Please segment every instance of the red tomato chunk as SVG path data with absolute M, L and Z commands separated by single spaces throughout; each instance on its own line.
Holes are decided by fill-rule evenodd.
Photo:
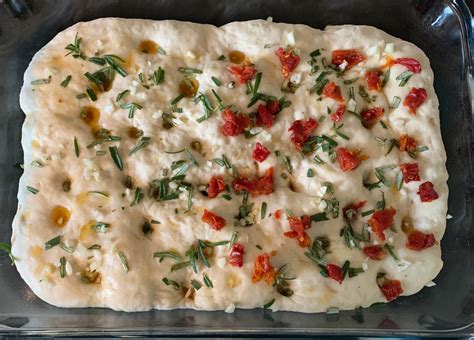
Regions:
M 264 176 L 255 179 L 239 178 L 234 179 L 232 183 L 233 187 L 236 192 L 241 192 L 243 189 L 253 195 L 264 195 L 269 194 L 273 192 L 273 166 L 272 168 L 267 169 Z
M 221 127 L 221 131 L 223 135 L 228 136 L 237 136 L 243 133 L 250 125 L 250 118 L 242 113 L 237 113 L 239 114 L 234 113 L 231 109 L 227 108 L 222 113 L 222 118 L 224 119 L 224 123 Z
M 261 281 L 262 279 L 268 284 L 273 284 L 274 280 L 277 273 L 276 269 L 270 263 L 269 255 L 265 253 L 258 256 L 255 261 L 254 264 L 252 280 L 255 283 Z
M 434 186 L 430 181 L 426 181 L 428 182 L 425 182 L 420 185 L 417 193 L 419 194 L 421 202 L 430 202 L 439 198 L 439 197 L 438 193 L 434 190 Z
M 301 150 L 304 144 L 310 136 L 313 130 L 317 128 L 318 124 L 317 121 L 310 117 L 305 123 L 303 120 L 298 120 L 294 121 L 288 130 L 291 134 L 290 138 L 293 143 L 296 147 L 297 150 Z
M 311 227 L 311 221 L 308 215 L 304 215 L 300 217 L 288 217 L 288 220 L 291 231 L 285 232 L 284 236 L 291 238 L 297 239 L 299 243 L 300 247 L 308 247 L 311 243 L 311 239 L 309 235 L 304 231 Z
M 408 241 L 406 245 L 407 248 L 409 249 L 418 251 L 432 247 L 436 242 L 434 235 L 432 233 L 428 234 L 426 234 L 422 232 L 417 230 L 412 230 L 408 235 Z
M 270 155 L 270 151 L 263 145 L 259 142 L 257 142 L 254 149 L 252 154 L 252 158 L 256 161 L 261 163 L 261 162 L 265 161 L 268 156 Z
M 363 249 L 363 253 L 368 257 L 373 260 L 381 260 L 385 258 L 387 254 L 387 253 L 383 247 L 379 245 L 374 245 L 370 246 L 365 246 Z
M 418 163 L 404 163 L 400 165 L 400 168 L 402 172 L 405 184 L 406 183 L 408 183 L 412 181 L 420 181 L 419 170 Z
M 401 282 L 398 280 L 387 280 L 383 285 L 379 286 L 381 291 L 385 297 L 389 302 L 394 300 L 403 293 L 403 288 L 402 290 Z
M 426 100 L 428 96 L 426 90 L 423 88 L 412 88 L 408 94 L 405 98 L 403 102 L 403 105 L 409 109 L 412 114 L 416 115 L 416 111 Z
M 229 264 L 235 267 L 242 267 L 243 265 L 243 256 L 245 252 L 243 244 L 237 243 L 233 245 L 229 254 Z
M 337 160 L 342 171 L 347 172 L 355 169 L 360 165 L 361 161 L 355 154 L 355 152 L 347 150 L 348 149 L 342 148 L 338 148 L 336 152 L 337 154 Z
M 342 284 L 343 280 L 343 273 L 342 268 L 336 265 L 332 264 L 328 264 L 326 268 L 327 269 L 328 277 L 336 281 L 340 284 Z
M 373 213 L 372 217 L 369 219 L 368 223 L 371 227 L 373 231 L 381 241 L 385 241 L 385 236 L 384 231 L 390 228 L 393 224 L 393 218 L 397 211 L 391 207 L 384 210 L 380 210 Z
M 344 61 L 347 62 L 347 66 L 346 66 L 345 70 L 348 70 L 361 62 L 366 60 L 366 57 L 362 54 L 358 52 L 354 49 L 351 49 L 347 50 L 334 50 L 332 53 L 332 64 L 338 66 L 344 63 Z
M 243 64 L 238 66 L 236 65 L 232 65 L 228 66 L 227 70 L 233 75 L 234 75 L 240 84 L 241 84 L 245 83 L 249 81 L 254 77 L 257 72 L 257 71 L 253 65 L 249 63 L 245 63 Z
M 212 176 L 210 180 L 208 186 L 207 192 L 209 198 L 213 198 L 217 197 L 220 192 L 224 191 L 225 187 L 224 181 L 222 176 Z
M 205 223 L 210 225 L 214 230 L 219 231 L 224 227 L 226 223 L 225 219 L 213 213 L 206 209 L 205 209 L 203 214 L 202 217 L 202 221 Z
M 285 49 L 279 47 L 275 53 L 279 58 L 282 65 L 282 73 L 284 77 L 285 78 L 289 78 L 288 77 L 293 70 L 297 67 L 300 61 L 300 57 L 295 53 L 293 49 L 289 48 Z

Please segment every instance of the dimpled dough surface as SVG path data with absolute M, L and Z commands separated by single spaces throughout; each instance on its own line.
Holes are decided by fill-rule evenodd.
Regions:
M 272 309 L 305 312 L 322 312 L 331 307 L 350 309 L 387 301 L 377 285 L 376 274 L 383 271 L 388 278 L 401 281 L 404 296 L 414 294 L 432 281 L 442 268 L 440 241 L 445 231 L 448 193 L 445 149 L 441 139 L 437 97 L 433 88 L 433 74 L 426 55 L 413 44 L 395 38 L 373 27 L 348 25 L 327 27 L 324 31 L 301 25 L 291 25 L 260 20 L 230 23 L 221 27 L 183 22 L 107 18 L 77 24 L 60 33 L 35 55 L 25 74 L 20 100 L 26 118 L 23 126 L 24 172 L 19 185 L 18 210 L 13 223 L 12 249 L 19 273 L 35 293 L 48 303 L 63 307 L 104 307 L 126 311 L 184 308 L 211 310 L 260 307 L 273 299 Z M 385 234 L 399 260 L 387 255 L 382 261 L 369 260 L 360 249 L 348 247 L 338 233 L 345 224 L 341 211 L 339 217 L 313 223 L 307 232 L 312 239 L 323 235 L 331 242 L 324 260 L 339 266 L 349 259 L 352 267 L 363 268 L 364 272 L 339 283 L 320 274 L 321 269 L 307 257 L 297 241 L 282 235 L 289 230 L 285 208 L 297 216 L 323 213 L 325 206 L 321 202 L 325 182 L 332 182 L 340 208 L 362 200 L 367 201 L 362 211 L 374 209 L 384 190 L 387 205 L 395 208 L 394 226 L 397 232 L 386 230 Z M 357 112 L 370 105 L 384 107 L 386 130 L 380 123 L 366 129 L 356 116 L 346 112 L 341 122 L 349 140 L 334 136 L 339 146 L 361 150 L 367 157 L 354 171 L 344 172 L 321 151 L 317 151 L 326 164 L 316 164 L 311 153 L 304 158 L 291 142 L 289 128 L 296 119 L 320 118 L 336 108 L 335 101 L 308 92 L 322 68 L 321 58 L 331 61 L 331 50 L 355 49 L 366 56 L 366 60 L 337 77 L 334 71 L 328 78 L 340 86 L 345 102 L 349 100 L 348 86 L 342 81 L 361 77 L 354 85 Z M 215 110 L 208 120 L 196 122 L 204 113 L 203 105 L 185 97 L 177 104 L 184 112 L 175 114 L 174 128 L 163 129 L 162 111 L 171 113 L 170 101 L 178 95 L 178 84 L 183 78 L 177 67 L 191 67 L 204 71 L 194 76 L 199 81 L 199 91 L 207 95 L 214 107 L 217 101 L 210 90 L 215 89 L 225 104 L 233 104 L 241 113 L 255 112 L 258 104 L 248 109 L 250 97 L 244 84 L 229 88 L 228 83 L 236 80 L 227 70 L 230 61 L 217 59 L 233 50 L 242 51 L 263 75 L 258 92 L 285 97 L 293 103 L 277 115 L 274 124 L 252 138 L 224 136 L 220 130 L 223 121 L 219 110 Z M 200 193 L 212 176 L 221 175 L 230 186 L 233 171 L 209 160 L 223 156 L 242 174 L 254 177 L 273 167 L 274 193 L 248 197 L 253 204 L 249 217 L 255 224 L 245 228 L 234 227 L 234 219 L 243 197 L 230 191 L 231 201 L 219 196 L 211 199 Z M 396 147 L 385 157 L 386 149 L 375 137 L 398 139 L 403 134 L 409 134 L 429 149 L 417 156 L 421 181 L 404 183 L 400 191 L 384 186 L 370 191 L 363 186 L 364 180 L 374 183 L 373 168 L 415 161 Z M 124 59 L 125 78 L 116 73 L 111 90 L 97 94 L 97 101 L 75 98 L 91 84 L 83 74 L 99 70 L 102 66 L 66 54 L 65 46 L 73 42 L 76 34 L 82 39 L 80 47 L 86 56 L 113 54 Z M 171 250 L 183 257 L 197 239 L 214 242 L 230 240 L 235 229 L 239 232 L 237 242 L 245 246 L 242 268 L 231 266 L 228 261 L 229 245 L 216 246 L 208 257 L 210 268 L 197 259 L 197 275 L 189 266 L 170 273 L 170 267 L 178 261 L 170 258 L 159 261 L 154 252 Z M 395 78 L 406 70 L 401 64 L 392 66 L 389 80 L 372 104 L 367 105 L 358 93 L 358 85 L 365 85 L 364 74 L 369 69 L 382 68 L 388 58 L 411 57 L 421 62 L 422 71 L 412 76 L 404 87 Z M 192 208 L 188 210 L 188 192 L 184 191 L 176 200 L 158 201 L 148 196 L 149 182 L 162 177 L 164 169 L 179 159 L 190 164 L 185 180 L 195 185 Z M 289 298 L 279 294 L 271 283 L 251 281 L 255 258 L 262 253 L 271 254 L 270 263 L 277 268 L 287 263 L 285 275 L 296 279 L 287 282 L 293 293 Z M 296 93 L 282 93 L 281 63 L 275 53 L 276 48 L 291 45 L 302 59 L 294 72 L 301 79 Z M 81 108 L 92 105 L 100 111 L 99 126 L 120 137 L 120 141 L 85 147 L 95 139 L 90 129 L 80 118 Z M 406 248 L 407 236 L 400 228 L 404 217 L 409 217 L 413 226 L 424 233 L 433 233 L 437 242 L 431 247 L 418 252 Z M 402 103 L 395 109 L 390 107 L 393 97 L 405 98 L 412 87 L 424 87 L 429 97 L 414 116 Z M 422 204 L 416 190 L 423 181 L 432 181 L 440 199 Z M 219 232 L 200 220 L 205 208 L 228 221 Z M 131 155 L 127 154 L 140 140 L 128 137 L 127 132 L 133 125 L 150 139 L 149 144 Z M 72 216 L 62 228 L 51 222 L 52 210 L 59 205 L 68 209 Z M 164 83 L 145 89 L 139 78 L 139 73 L 146 75 L 144 83 L 153 84 L 148 78 L 159 66 L 165 71 Z M 250 156 L 257 141 L 273 152 L 263 163 L 255 163 Z M 167 53 L 145 54 L 138 50 L 140 41 L 152 40 Z M 328 117 L 313 131 L 313 135 L 334 135 L 333 122 Z M 321 69 L 314 75 L 310 75 L 309 54 L 318 48 L 322 54 L 317 60 Z M 109 147 L 116 145 L 122 157 L 124 170 L 120 171 L 109 154 Z M 86 283 L 83 276 L 85 270 L 100 273 L 100 283 Z M 90 220 L 109 223 L 105 233 L 90 230 Z M 193 165 L 183 153 L 169 154 L 185 147 L 191 151 L 200 166 Z M 132 119 L 121 105 L 132 102 L 140 104 Z M 131 208 L 136 187 L 141 187 L 146 197 Z M 358 233 L 370 217 L 359 215 L 353 226 Z M 45 251 L 45 243 L 59 235 L 61 244 Z M 141 226 L 152 219 L 162 224 L 150 224 L 154 231 L 145 235 Z M 188 147 L 193 140 L 201 142 L 201 154 Z M 125 175 L 132 177 L 134 188 L 127 190 L 124 185 Z M 165 277 L 182 285 L 178 290 L 162 281 Z M 32 81 L 50 77 L 50 84 L 31 85 Z M 282 159 L 288 155 L 293 169 L 290 175 Z M 214 289 L 203 284 L 203 272 L 212 280 Z M 120 102 L 116 102 L 117 95 L 124 90 L 131 90 Z M 190 283 L 193 278 L 203 286 L 195 292 Z M 261 219 L 261 202 L 268 204 L 265 218 Z M 71 179 L 70 191 L 63 191 L 64 179 Z M 282 208 L 283 216 L 278 220 L 270 215 Z M 120 251 L 128 262 L 128 272 L 118 255 Z M 73 76 L 66 88 L 60 84 L 69 75 Z M 371 244 L 383 243 L 371 232 Z M 74 136 L 78 142 L 79 156 L 75 155 Z M 218 78 L 222 83 L 218 88 L 210 76 Z M 386 176 L 394 183 L 396 170 Z M 307 177 L 308 168 L 314 169 L 314 177 Z M 36 195 L 27 190 L 27 186 L 37 189 Z M 96 243 L 101 249 L 87 249 Z

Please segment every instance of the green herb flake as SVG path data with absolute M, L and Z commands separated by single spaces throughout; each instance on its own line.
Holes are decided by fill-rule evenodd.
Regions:
M 268 309 L 274 304 L 275 300 L 274 298 L 272 299 L 268 302 L 263 305 L 264 310 L 265 309 Z
M 128 114 L 128 118 L 132 119 L 134 116 L 137 109 L 139 110 L 143 109 L 143 106 L 139 104 L 134 102 L 129 102 L 131 103 L 128 103 L 120 105 L 121 108 L 129 110 Z
M 260 215 L 262 216 L 260 216 L 262 220 L 266 217 L 267 205 L 266 201 L 261 203 L 261 207 L 260 211 L 261 213 Z
M 63 87 L 67 87 L 69 83 L 72 78 L 71 74 L 70 76 L 69 74 L 61 83 L 60 85 Z
M 14 266 L 15 258 L 11 250 L 11 245 L 3 242 L 0 242 L 0 250 L 1 250 L 7 253 L 10 258 L 12 266 L 13 264 Z
M 144 137 L 146 136 L 142 137 L 141 137 L 140 141 L 127 153 L 130 155 L 131 155 L 144 148 L 149 144 L 151 139 L 150 137 Z
M 178 72 L 186 74 L 202 74 L 203 72 L 204 71 L 195 68 L 183 67 L 178 67 Z
M 394 96 L 392 101 L 390 105 L 390 108 L 394 109 L 398 108 L 401 101 L 401 98 L 397 96 Z
M 35 188 L 30 186 L 26 186 L 26 189 L 31 193 L 35 195 L 39 192 L 39 190 Z
M 396 80 L 400 80 L 399 85 L 401 87 L 405 86 L 408 81 L 414 74 L 414 73 L 408 70 L 405 71 L 396 77 Z
M 31 85 L 41 85 L 50 84 L 51 80 L 52 77 L 50 75 L 48 78 L 38 79 L 31 81 Z
M 211 76 L 211 78 L 215 85 L 219 87 L 220 86 L 222 85 L 222 82 L 217 78 L 213 76 Z
M 117 146 L 112 146 L 114 147 L 109 147 L 109 151 L 112 158 L 115 164 L 120 171 L 123 171 L 124 168 L 122 159 L 121 157 L 118 149 Z
M 90 227 L 90 229 L 95 231 L 99 233 L 106 233 L 108 229 L 110 226 L 110 224 L 103 222 L 96 222 L 95 224 Z
M 45 250 L 48 250 L 60 244 L 60 236 L 57 236 L 53 238 L 45 243 Z
M 121 92 L 117 95 L 117 96 L 115 101 L 118 102 L 127 96 L 130 92 L 130 90 L 125 90 Z
M 217 60 L 222 61 L 226 60 L 226 59 L 225 55 L 219 55 L 221 56 L 217 57 Z
M 180 289 L 180 285 L 177 281 L 171 280 L 165 277 L 163 277 L 162 280 L 163 283 L 168 286 L 172 286 L 174 289 L 178 290 Z
M 61 278 L 65 278 L 66 274 L 66 264 L 67 262 L 65 257 L 61 257 L 60 260 L 60 276 Z
M 394 246 L 391 245 L 387 243 L 387 244 L 384 245 L 384 249 L 386 249 L 389 254 L 393 257 L 395 261 L 399 261 L 399 259 L 395 253 L 394 252 Z
M 120 260 L 123 271 L 127 273 L 129 272 L 129 268 L 128 261 L 125 255 L 122 251 L 118 251 L 117 254 L 116 254 L 119 259 Z
M 83 38 L 78 37 L 78 33 L 76 33 L 75 38 L 73 43 L 68 44 L 65 48 L 65 49 L 69 51 L 66 55 L 66 56 L 71 55 L 74 57 L 72 58 L 80 58 L 85 60 L 87 58 L 81 50 L 80 46 L 82 39 Z
M 74 151 L 76 158 L 79 158 L 80 152 L 80 151 L 77 139 L 78 138 L 74 137 Z
M 164 252 L 155 252 L 154 255 L 155 258 L 159 258 L 159 262 L 161 262 L 166 258 L 170 258 L 176 260 L 182 260 L 182 257 L 178 254 L 172 251 L 168 251 Z
M 155 85 L 158 85 L 164 83 L 165 71 L 160 67 L 152 74 L 151 79 Z
M 202 287 L 202 284 L 198 281 L 194 279 L 192 279 L 191 282 L 192 287 L 197 291 L 198 290 Z
M 206 273 L 203 273 L 203 279 L 204 283 L 206 286 L 206 287 L 210 288 L 214 288 L 214 286 L 212 282 L 209 277 L 208 277 Z

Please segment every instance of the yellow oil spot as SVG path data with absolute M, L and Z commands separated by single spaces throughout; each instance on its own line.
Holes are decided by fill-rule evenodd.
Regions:
M 141 41 L 138 47 L 138 50 L 143 53 L 148 54 L 156 54 L 158 51 L 159 47 L 160 46 L 153 41 L 149 40 L 143 40 L 145 41 Z
M 34 139 L 33 139 L 31 143 L 31 146 L 36 149 L 42 148 L 41 147 L 41 146 L 38 140 Z
M 79 204 L 83 204 L 87 201 L 88 197 L 88 192 L 83 192 L 76 195 L 76 202 Z
M 195 96 L 199 88 L 199 83 L 196 78 L 188 77 L 182 80 L 179 84 L 179 94 L 182 95 L 187 98 L 190 98 Z
M 227 279 L 227 284 L 229 288 L 233 288 L 239 286 L 241 283 L 241 279 L 237 276 L 233 274 L 230 274 Z
M 95 225 L 97 221 L 93 220 L 92 220 L 90 221 L 82 226 L 81 225 L 79 240 L 82 241 L 86 240 L 92 233 L 91 227 Z
M 43 249 L 42 247 L 37 245 L 38 246 L 32 246 L 30 249 L 30 253 L 33 258 L 37 258 L 41 256 L 43 253 Z
M 92 106 L 86 106 L 81 110 L 80 114 L 80 118 L 90 129 L 92 133 L 93 134 L 94 134 L 100 130 L 99 122 L 100 116 L 100 111 L 96 108 Z
M 61 228 L 65 226 L 68 222 L 70 220 L 71 214 L 70 210 L 60 205 L 56 205 L 53 209 L 51 213 L 51 220 L 54 225 Z
M 239 64 L 243 62 L 248 58 L 246 56 L 243 52 L 235 50 L 233 51 L 231 51 L 228 56 L 230 62 L 235 64 Z
M 402 231 L 407 234 L 408 234 L 413 231 L 414 228 L 411 221 L 409 217 L 404 217 L 402 220 L 401 227 Z

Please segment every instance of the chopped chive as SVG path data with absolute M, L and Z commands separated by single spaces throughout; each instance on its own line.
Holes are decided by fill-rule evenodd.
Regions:
M 66 245 L 62 243 L 62 244 L 59 245 L 60 248 L 69 253 L 73 253 L 75 249 Z
M 40 161 L 34 160 L 36 161 L 32 161 L 30 164 L 33 166 L 41 168 L 43 167 L 43 165 Z
M 310 177 L 314 177 L 314 172 L 312 168 L 309 168 L 307 171 L 307 177 L 312 178 Z
M 130 89 L 129 91 L 128 89 L 123 91 L 118 94 L 115 101 L 117 102 L 124 98 L 125 97 L 130 93 Z
M 252 88 L 252 95 L 255 96 L 257 94 L 259 86 L 260 86 L 262 76 L 262 72 L 258 72 L 260 73 L 257 73 L 254 84 Z
M 117 254 L 118 257 L 121 263 L 123 271 L 127 273 L 128 271 L 129 273 L 129 268 L 128 261 L 125 255 L 122 251 L 118 251 Z
M 387 244 L 384 245 L 384 247 L 387 251 L 394 259 L 395 261 L 399 261 L 399 259 L 395 253 L 394 252 L 394 246 L 391 245 L 387 243 Z
M 101 245 L 97 244 L 95 244 L 86 249 L 91 250 L 99 250 L 101 249 Z
M 174 289 L 179 290 L 180 288 L 180 284 L 176 281 L 168 279 L 165 277 L 163 277 L 162 280 L 163 283 L 168 286 L 172 286 Z
M 93 89 L 89 87 L 86 88 L 86 93 L 89 98 L 91 101 L 95 101 L 97 100 L 97 96 Z
M 187 210 L 188 212 L 191 208 L 193 204 L 193 200 L 194 190 L 194 186 L 191 186 L 188 191 L 187 206 Z
M 135 190 L 134 197 L 131 203 L 130 204 L 131 207 L 138 205 L 143 198 L 144 198 L 144 194 L 139 186 Z
M 163 83 L 164 81 L 165 71 L 160 67 L 155 71 L 151 77 L 151 78 L 156 86 Z
M 191 284 L 196 291 L 199 290 L 202 286 L 202 284 L 198 281 L 194 279 L 192 279 L 191 282 Z
M 105 192 L 97 191 L 88 191 L 88 194 L 95 194 L 100 195 L 105 197 L 109 197 L 109 194 Z
M 380 122 L 381 126 L 385 129 L 388 129 L 387 125 L 385 123 L 385 121 L 384 123 L 381 119 Z
M 268 309 L 274 304 L 275 300 L 274 298 L 272 299 L 268 302 L 263 305 L 264 310 L 265 309 Z
M 80 58 L 85 60 L 85 58 L 86 58 L 84 54 L 81 50 L 80 48 L 80 44 L 82 39 L 79 36 L 78 38 L 78 33 L 76 33 L 74 41 L 74 43 L 71 43 L 66 46 L 65 49 L 69 51 L 66 55 L 67 56 L 71 54 L 72 54 L 73 58 Z
M 408 70 L 405 71 L 396 77 L 396 80 L 400 80 L 399 85 L 401 87 L 405 86 L 408 81 L 414 74 L 414 73 Z
M 72 78 L 71 74 L 70 76 L 69 74 L 61 83 L 60 85 L 63 87 L 67 87 L 69 83 Z
M 187 74 L 191 73 L 196 74 L 202 74 L 203 72 L 203 71 L 198 69 L 186 67 L 178 67 L 178 72 Z
M 365 217 L 374 213 L 375 211 L 374 209 L 370 209 L 372 210 L 365 211 L 360 214 L 362 215 L 360 216 Z
M 291 174 L 293 173 L 293 169 L 290 158 L 287 156 L 285 156 L 283 160 L 285 166 L 288 172 Z
M 129 103 L 128 103 L 120 105 L 121 108 L 129 110 L 128 117 L 129 118 L 131 119 L 134 118 L 135 111 L 138 109 L 139 110 L 143 109 L 143 106 L 137 103 L 133 102 Z
M 63 278 L 66 276 L 66 259 L 64 256 L 60 258 L 60 277 Z
M 217 59 L 217 60 L 222 61 L 226 60 L 226 59 L 225 55 L 220 55 Z
M 31 193 L 36 195 L 39 191 L 39 190 L 35 188 L 30 186 L 26 186 L 26 189 Z
M 317 213 L 310 216 L 310 220 L 314 222 L 318 222 L 330 220 L 329 219 L 327 216 L 326 212 L 319 212 L 321 213 Z
M 326 163 L 317 155 L 316 154 L 313 158 L 313 159 L 316 163 L 322 165 Z
M 183 268 L 187 267 L 191 265 L 191 261 L 187 261 L 183 262 L 180 262 L 175 264 L 171 267 L 170 272 L 173 272 Z
M 213 81 L 216 86 L 221 86 L 222 84 L 222 82 L 217 78 L 213 76 L 211 76 L 212 81 Z
M 82 99 L 87 97 L 88 96 L 84 93 L 81 93 L 77 95 L 76 98 L 78 99 Z
M 0 242 L 0 250 L 2 250 L 8 254 L 10 258 L 12 266 L 13 264 L 14 266 L 15 258 L 11 250 L 11 245 L 3 242 Z
M 203 273 L 203 280 L 205 285 L 209 288 L 213 288 L 214 287 L 212 282 L 209 277 L 208 277 L 206 273 Z
M 349 85 L 355 83 L 358 79 L 359 81 L 359 77 L 357 77 L 352 79 L 346 80 L 345 80 L 342 82 L 346 85 Z
M 233 231 L 233 233 L 229 242 L 229 249 L 231 249 L 236 242 L 238 237 L 238 231 Z
M 262 202 L 261 205 L 261 219 L 263 220 L 265 217 L 266 216 L 267 204 L 266 202 Z
M 397 96 L 394 96 L 391 105 L 390 103 L 390 108 L 394 109 L 398 108 L 399 105 L 401 101 L 401 98 Z
M 77 139 L 78 138 L 74 137 L 74 150 L 76 158 L 79 158 L 80 152 L 80 151 Z
M 149 137 L 143 136 L 145 137 L 141 137 L 141 138 L 137 145 L 136 145 L 130 150 L 128 154 L 131 155 L 135 153 L 141 149 L 146 147 L 149 143 L 151 138 Z
M 161 263 L 165 258 L 170 258 L 176 260 L 182 260 L 182 257 L 178 254 L 174 252 L 170 251 L 165 251 L 167 252 L 155 252 L 154 255 L 155 258 L 159 258 Z
M 51 82 L 51 78 L 53 77 L 49 76 L 48 78 L 38 79 L 31 81 L 31 85 L 38 85 L 49 84 Z
M 390 77 L 390 68 L 388 68 L 386 72 L 384 72 L 381 84 L 382 89 L 384 87 L 385 87 L 388 82 L 388 81 Z
M 185 95 L 181 94 L 179 95 L 173 99 L 170 103 L 171 106 L 176 105 L 180 100 L 184 98 L 184 96 Z
M 109 147 L 109 151 L 112 158 L 115 164 L 120 171 L 123 171 L 123 162 L 119 152 L 117 146 L 112 146 L 114 147 Z
M 256 247 L 257 249 L 262 250 L 263 248 L 261 246 L 257 244 Z
M 187 155 L 188 158 L 195 166 L 199 166 L 199 164 L 190 151 L 186 148 L 184 150 L 186 155 Z
M 57 236 L 52 239 L 46 242 L 45 245 L 45 250 L 48 250 L 60 244 L 60 236 Z
M 104 66 L 106 63 L 105 59 L 101 57 L 92 57 L 88 58 L 88 61 L 98 65 Z
M 402 187 L 403 183 L 403 175 L 401 171 L 398 171 L 396 175 L 395 186 L 398 191 L 400 191 Z

